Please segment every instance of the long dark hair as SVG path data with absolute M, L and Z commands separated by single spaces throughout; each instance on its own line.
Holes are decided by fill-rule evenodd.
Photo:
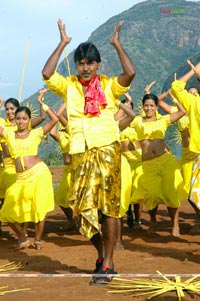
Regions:
M 4 104 L 5 109 L 7 107 L 5 106 L 9 103 L 10 103 L 16 107 L 17 108 L 20 106 L 19 101 L 17 99 L 13 98 L 10 98 L 6 100 Z

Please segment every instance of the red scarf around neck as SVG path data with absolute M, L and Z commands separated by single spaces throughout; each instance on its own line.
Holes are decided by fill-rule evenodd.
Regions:
M 85 115 L 90 114 L 95 116 L 100 114 L 100 111 L 99 106 L 102 106 L 104 109 L 107 105 L 104 92 L 102 89 L 98 75 L 96 75 L 90 81 L 86 82 L 80 78 L 79 79 L 80 83 L 85 86 L 87 86 L 87 88 L 85 92 L 85 102 L 84 113 Z

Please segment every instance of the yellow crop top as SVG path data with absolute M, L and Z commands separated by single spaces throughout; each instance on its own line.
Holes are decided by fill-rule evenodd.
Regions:
M 61 149 L 61 152 L 64 153 L 69 153 L 70 140 L 69 137 L 70 137 L 68 133 L 65 131 L 61 131 L 63 130 L 59 131 L 60 138 L 58 140 L 59 145 Z
M 38 147 L 40 143 L 42 138 L 44 137 L 42 127 L 41 127 L 31 130 L 28 137 L 23 139 L 17 138 L 15 138 L 15 132 L 9 128 L 5 128 L 3 134 L 6 141 L 12 158 L 15 159 L 19 157 L 21 158 L 24 156 L 33 155 L 33 156 L 38 154 Z
M 136 116 L 131 124 L 131 127 L 134 127 L 136 131 L 138 138 L 139 141 L 146 140 L 146 139 L 150 140 L 159 139 L 164 139 L 165 135 L 165 133 L 169 125 L 171 125 L 170 116 L 170 114 L 168 114 L 164 116 L 158 116 L 156 121 L 153 121 L 143 122 L 143 118 L 140 116 Z

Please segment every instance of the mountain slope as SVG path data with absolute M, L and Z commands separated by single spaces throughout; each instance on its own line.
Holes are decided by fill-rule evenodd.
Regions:
M 143 94 L 144 86 L 154 80 L 156 80 L 156 84 L 152 91 L 158 95 L 161 91 L 169 87 L 173 78 L 173 73 L 177 70 L 180 75 L 185 71 L 187 67 L 185 63 L 188 58 L 198 60 L 200 53 L 200 2 L 191 2 L 180 0 L 149 0 L 135 5 L 131 8 L 111 18 L 92 33 L 88 40 L 94 43 L 98 48 L 102 57 L 102 63 L 99 72 L 109 75 L 118 74 L 122 72 L 121 67 L 116 52 L 110 44 L 109 38 L 113 31 L 114 26 L 122 19 L 125 21 L 120 34 L 120 38 L 125 49 L 134 63 L 136 68 L 137 74 L 132 84 L 130 92 L 136 104 L 140 100 Z M 62 101 L 60 98 L 49 93 L 46 97 L 46 102 L 56 109 Z M 65 58 L 58 66 L 58 71 L 64 75 L 68 75 L 66 60 Z M 69 53 L 69 58 L 70 68 L 72 74 L 76 72 L 73 60 L 73 53 Z M 36 101 L 38 95 L 34 94 L 27 100 L 37 106 Z

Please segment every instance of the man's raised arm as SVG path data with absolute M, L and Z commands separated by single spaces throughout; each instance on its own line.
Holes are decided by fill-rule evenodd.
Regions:
M 65 24 L 62 24 L 62 20 L 60 18 L 57 22 L 60 34 L 60 41 L 57 47 L 48 59 L 42 71 L 43 78 L 46 80 L 47 80 L 51 77 L 55 70 L 61 55 L 66 45 L 70 43 L 72 38 L 67 35 L 66 33 Z
M 114 31 L 112 36 L 110 38 L 110 42 L 116 50 L 118 54 L 121 64 L 123 71 L 123 73 L 118 76 L 118 81 L 121 86 L 128 87 L 131 83 L 136 73 L 135 68 L 131 60 L 123 48 L 119 39 L 119 33 L 124 22 L 125 21 L 120 21 L 117 26 L 114 27 Z

